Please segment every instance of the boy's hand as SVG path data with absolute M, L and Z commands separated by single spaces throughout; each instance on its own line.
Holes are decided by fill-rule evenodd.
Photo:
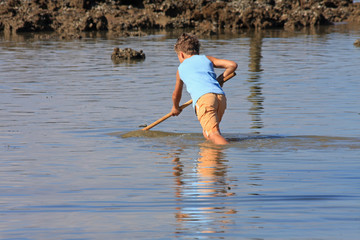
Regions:
M 178 116 L 181 112 L 182 110 L 178 107 L 173 106 L 171 112 L 172 116 Z
M 222 88 L 224 83 L 224 78 L 223 74 L 220 74 L 217 78 L 217 80 L 219 83 Z

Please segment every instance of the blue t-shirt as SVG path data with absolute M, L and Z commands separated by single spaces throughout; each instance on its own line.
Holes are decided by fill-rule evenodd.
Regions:
M 185 59 L 178 67 L 179 73 L 181 80 L 185 83 L 187 91 L 189 92 L 193 101 L 193 107 L 195 107 L 197 100 L 203 95 L 209 93 L 221 94 L 225 94 L 220 85 L 216 79 L 216 76 L 212 62 L 204 55 L 194 55 L 189 58 Z

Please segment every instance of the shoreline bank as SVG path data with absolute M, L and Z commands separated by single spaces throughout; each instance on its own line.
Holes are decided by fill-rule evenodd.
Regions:
M 64 1 L 54 0 L 38 0 L 34 1 L 18 0 L 11 0 L 0 3 L 0 31 L 7 34 L 20 33 L 32 33 L 43 32 L 54 33 L 61 38 L 80 38 L 81 33 L 88 32 L 107 32 L 120 36 L 134 36 L 146 34 L 142 31 L 165 29 L 192 29 L 196 35 L 214 35 L 221 31 L 238 31 L 242 29 L 267 29 L 278 28 L 292 31 L 304 28 L 328 25 L 338 22 L 347 22 L 360 24 L 360 3 L 354 3 L 350 0 L 293 0 L 289 1 L 279 0 L 210 1 L 204 0 L 186 0 L 182 1 L 168 0 L 137 0 L 133 1 L 123 0 L 68 0 Z

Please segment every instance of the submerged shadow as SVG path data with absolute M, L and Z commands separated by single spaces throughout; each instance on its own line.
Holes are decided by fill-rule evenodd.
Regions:
M 309 135 L 301 136 L 266 135 L 257 133 L 241 134 L 226 134 L 225 132 L 224 137 L 231 143 L 226 147 L 243 148 L 256 148 L 261 150 L 268 149 L 296 150 L 305 149 L 337 149 L 341 148 L 354 149 L 360 149 L 360 137 L 348 137 L 326 136 L 313 136 Z M 141 138 L 148 139 L 152 142 L 156 139 L 161 142 L 166 142 L 166 144 L 175 145 L 183 148 L 200 144 L 212 144 L 204 141 L 202 134 L 198 133 L 178 133 L 158 131 L 150 131 L 136 130 L 138 131 L 109 133 L 107 135 L 119 137 L 124 139 L 129 138 Z M 212 155 L 216 156 L 217 154 L 213 153 Z

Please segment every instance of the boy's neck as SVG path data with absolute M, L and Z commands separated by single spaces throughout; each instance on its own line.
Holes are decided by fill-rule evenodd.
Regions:
M 179 52 L 178 55 L 178 56 L 180 63 L 181 63 L 186 59 L 190 58 L 195 55 L 190 55 L 183 52 Z

